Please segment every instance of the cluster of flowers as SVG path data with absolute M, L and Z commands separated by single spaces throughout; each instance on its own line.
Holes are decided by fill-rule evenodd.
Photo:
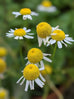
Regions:
M 38 48 L 31 48 L 28 52 L 27 57 L 24 59 L 28 59 L 28 62 L 27 62 L 25 67 L 22 72 L 23 74 L 23 76 L 16 82 L 19 83 L 19 81 L 21 86 L 26 80 L 25 92 L 26 91 L 28 91 L 28 87 L 30 86 L 30 89 L 33 90 L 34 90 L 34 82 L 39 86 L 42 88 L 44 86 L 44 82 L 46 81 L 43 76 L 42 77 L 41 71 L 43 71 L 45 67 L 44 66 L 43 59 L 49 62 L 52 62 L 52 60 L 48 58 L 47 57 L 47 56 L 51 56 L 51 54 L 44 53 Z M 40 23 L 36 26 L 37 36 L 38 38 L 39 48 L 42 44 L 43 41 L 44 45 L 49 46 L 55 43 L 57 43 L 58 47 L 58 48 L 62 48 L 62 44 L 64 44 L 66 46 L 68 45 L 65 43 L 71 44 L 71 41 L 74 41 L 71 37 L 68 36 L 70 35 L 65 34 L 64 31 L 63 32 L 60 28 L 59 30 L 59 26 L 53 27 L 49 24 L 46 22 L 42 22 Z M 18 28 L 20 29 L 15 28 L 15 30 L 11 29 L 10 29 L 9 33 L 6 33 L 6 36 L 10 37 L 14 37 L 14 39 L 23 39 L 24 37 L 29 39 L 33 39 L 34 37 L 33 38 L 34 33 L 30 33 L 31 29 L 27 29 L 26 27 L 22 28 Z M 30 11 L 32 10 L 28 8 L 24 8 L 22 9 L 18 12 L 14 12 L 11 14 L 15 14 L 15 17 L 18 17 L 19 15 L 23 15 L 23 19 L 26 20 L 27 18 L 31 20 L 32 20 L 32 16 L 31 18 L 32 15 L 38 16 L 38 13 L 36 13 L 32 11 Z M 48 6 L 52 4 L 50 4 L 48 5 L 43 3 L 43 5 Z

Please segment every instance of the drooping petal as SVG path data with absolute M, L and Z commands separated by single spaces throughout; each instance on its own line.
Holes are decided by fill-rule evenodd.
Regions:
M 64 41 L 69 44 L 73 44 L 65 39 Z
M 44 56 L 51 56 L 51 54 L 49 54 L 43 53 Z
M 31 82 L 27 80 L 26 82 L 25 91 L 28 91 L 28 87 L 30 83 Z
M 38 77 L 36 80 L 35 78 L 35 82 L 36 82 L 38 86 L 42 88 L 43 86 L 40 81 Z
M 42 40 L 38 35 L 38 40 L 39 48 L 42 44 Z
M 57 42 L 56 41 L 56 40 L 51 39 L 50 41 L 49 41 L 51 45 Z
M 74 42 L 74 40 L 70 37 L 66 37 L 65 40 L 69 41 Z
M 33 90 L 34 90 L 34 80 L 30 81 L 30 89 Z
M 26 31 L 27 28 L 25 27 L 22 28 Z
M 65 45 L 67 48 L 67 44 L 65 44 L 62 40 L 61 43 Z
M 19 39 L 23 39 L 23 37 L 19 37 Z
M 27 18 L 31 20 L 32 20 L 32 19 L 31 15 L 27 15 Z
M 23 76 L 15 83 L 19 83 L 22 79 L 23 78 L 25 77 Z
M 13 38 L 16 39 L 16 40 L 20 38 L 17 36 Z
M 43 59 L 49 62 L 52 62 L 52 60 L 44 56 Z
M 41 68 L 39 68 L 40 72 L 42 70 L 44 70 L 44 65 L 43 61 L 40 61 Z
M 26 32 L 30 32 L 31 30 L 32 29 L 28 29 L 27 31 L 26 29 Z
M 20 84 L 21 85 L 24 83 L 25 79 L 25 77 Z
M 62 48 L 62 45 L 60 41 L 57 42 L 58 48 Z
M 45 82 L 46 81 L 42 75 L 40 73 L 40 76 L 41 80 Z
M 15 17 L 19 17 L 17 16 L 22 15 L 18 12 L 13 12 L 11 13 L 15 15 Z

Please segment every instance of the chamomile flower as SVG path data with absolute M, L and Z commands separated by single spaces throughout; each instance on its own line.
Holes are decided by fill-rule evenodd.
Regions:
M 0 56 L 1 58 L 6 56 L 7 52 L 6 48 L 2 47 L 0 47 Z
M 51 66 L 47 65 L 45 65 L 45 69 L 41 71 L 42 76 L 43 75 L 52 74 L 52 70 Z
M 28 33 L 32 30 L 30 29 L 26 30 L 28 29 L 25 27 L 23 28 L 16 29 L 18 28 L 14 29 L 16 30 L 10 29 L 9 33 L 6 33 L 6 36 L 10 37 L 14 37 L 14 39 L 23 39 L 24 37 L 28 39 L 33 39 L 35 37 L 31 36 L 35 33 Z
M 25 91 L 28 91 L 28 88 L 30 84 L 30 88 L 31 90 L 34 90 L 34 81 L 40 87 L 42 88 L 44 86 L 45 79 L 43 78 L 43 76 L 41 75 L 39 68 L 36 65 L 33 64 L 30 64 L 25 67 L 23 71 L 23 76 L 17 81 L 18 84 L 21 81 L 20 85 L 22 85 L 26 79 L 26 86 L 25 86 Z M 39 79 L 39 78 L 41 78 Z M 23 80 L 22 79 L 23 79 Z M 22 81 L 21 80 L 22 80 Z M 42 81 L 41 81 L 42 80 Z
M 6 70 L 6 62 L 2 59 L 0 57 L 0 77 L 1 79 L 4 78 L 4 75 L 3 75 Z
M 38 38 L 39 48 L 42 44 L 43 41 L 45 46 L 48 41 L 48 39 L 51 37 L 49 35 L 55 30 L 59 27 L 58 26 L 54 27 L 50 27 L 52 26 L 46 22 L 41 22 L 37 25 L 36 29 Z
M 40 49 L 36 48 L 33 48 L 29 50 L 26 58 L 24 59 L 28 59 L 28 63 L 27 61 L 26 65 L 32 63 L 32 64 L 36 64 L 38 67 L 40 63 L 41 69 L 42 71 L 44 68 L 44 64 L 42 59 L 43 59 L 49 62 L 51 62 L 53 61 L 45 56 L 51 56 L 51 54 L 47 54 L 42 52 Z
M 54 12 L 58 9 L 56 7 L 52 5 L 51 1 L 45 0 L 37 7 L 38 11 L 49 12 Z
M 68 36 L 70 35 L 63 33 L 65 32 L 60 29 L 56 29 L 58 30 L 54 30 L 49 41 L 48 42 L 47 46 L 49 46 L 51 43 L 51 45 L 57 43 L 58 47 L 58 48 L 62 48 L 62 44 L 64 44 L 67 48 L 67 44 L 65 43 L 72 44 L 71 42 L 74 42 L 74 40 L 70 37 Z
M 38 13 L 31 11 L 31 9 L 27 8 L 23 8 L 18 12 L 13 12 L 11 13 L 15 15 L 15 17 L 17 17 L 21 15 L 23 16 L 23 20 L 29 19 L 32 20 L 32 16 L 38 16 Z
M 6 89 L 2 88 L 0 88 L 0 99 L 9 99 L 8 92 Z

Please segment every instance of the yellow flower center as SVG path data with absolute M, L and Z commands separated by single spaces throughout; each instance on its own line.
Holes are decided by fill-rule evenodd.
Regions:
M 31 14 L 31 10 L 28 8 L 24 8 L 20 10 L 21 15 L 27 15 Z
M 51 66 L 47 65 L 45 65 L 45 69 L 41 71 L 42 75 L 51 74 L 52 73 L 52 69 Z
M 37 48 L 33 48 L 31 49 L 30 49 L 27 56 L 29 61 L 32 63 L 36 63 L 41 61 L 43 58 L 43 54 L 41 50 Z
M 6 68 L 6 64 L 4 60 L 2 59 L 0 59 L 0 73 L 1 73 L 5 72 Z
M 2 57 L 6 55 L 7 53 L 6 49 L 2 47 L 0 47 L 0 57 Z
M 65 39 L 65 33 L 61 30 L 56 30 L 52 33 L 57 34 L 55 35 L 50 36 L 53 37 L 51 38 L 57 41 L 60 41 Z
M 42 38 L 45 38 L 51 34 L 52 28 L 47 22 L 42 22 L 37 25 L 37 30 L 36 28 L 38 36 Z
M 43 1 L 42 4 L 44 7 L 48 7 L 52 6 L 52 3 L 49 1 Z
M 0 99 L 6 99 L 6 91 L 5 90 L 1 90 L 0 93 Z
M 34 80 L 39 77 L 40 72 L 39 71 L 38 67 L 37 66 L 33 64 L 30 64 L 28 65 L 24 68 L 23 75 L 27 80 Z
M 24 29 L 20 28 L 21 29 L 17 29 L 14 31 L 14 35 L 17 36 L 22 36 L 26 35 L 26 33 Z

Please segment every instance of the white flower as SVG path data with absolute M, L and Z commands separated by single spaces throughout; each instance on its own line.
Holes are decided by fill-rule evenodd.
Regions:
M 6 36 L 10 38 L 13 37 L 15 38 L 13 39 L 23 39 L 23 37 L 27 38 L 28 39 L 33 39 L 34 37 L 30 35 L 33 35 L 35 33 L 28 33 L 32 30 L 30 29 L 26 30 L 28 29 L 25 27 L 23 28 L 18 28 L 20 29 L 15 28 L 15 30 L 11 29 L 10 29 L 9 33 L 6 33 Z
M 39 45 L 39 48 L 42 44 L 43 41 L 44 43 L 45 46 L 47 44 L 51 34 L 54 30 L 58 29 L 59 26 L 54 27 L 50 27 L 52 26 L 46 22 L 42 22 L 38 24 L 36 28 L 37 32 L 38 41 Z
M 46 12 L 55 12 L 57 9 L 55 6 L 54 7 L 50 1 L 43 1 L 42 4 L 37 7 L 38 12 L 39 11 Z
M 58 47 L 58 48 L 62 48 L 62 44 L 64 44 L 67 48 L 67 44 L 65 43 L 72 44 L 71 42 L 74 42 L 74 40 L 70 37 L 68 36 L 70 35 L 63 33 L 65 32 L 60 29 L 57 29 L 52 32 L 54 33 L 51 33 L 51 35 L 47 43 L 48 43 L 47 46 L 57 43 Z
M 24 8 L 22 9 L 18 12 L 13 12 L 11 13 L 15 15 L 15 17 L 17 17 L 21 15 L 23 15 L 23 20 L 29 19 L 32 20 L 32 16 L 38 16 L 38 13 L 31 11 L 32 10 L 28 8 Z
M 44 86 L 45 79 L 43 78 L 43 76 L 41 75 L 40 70 L 36 65 L 33 64 L 30 64 L 26 66 L 23 71 L 23 76 L 16 82 L 19 83 L 21 81 L 20 85 L 22 85 L 26 79 L 26 86 L 25 86 L 25 91 L 28 91 L 28 87 L 30 86 L 30 88 L 31 90 L 34 90 L 34 83 L 36 83 L 37 85 L 42 88 Z M 39 78 L 41 78 L 39 79 Z M 23 80 L 22 79 L 23 79 Z M 21 80 L 22 80 L 22 81 Z M 42 81 L 41 81 L 42 80 Z
M 51 62 L 53 61 L 45 56 L 51 56 L 51 54 L 47 54 L 42 52 L 40 49 L 36 48 L 31 48 L 28 52 L 27 57 L 24 59 L 28 59 L 28 63 L 27 61 L 26 65 L 33 63 L 32 64 L 38 65 L 36 66 L 41 66 L 41 69 L 39 70 L 44 70 L 44 66 L 43 59 L 46 61 Z

